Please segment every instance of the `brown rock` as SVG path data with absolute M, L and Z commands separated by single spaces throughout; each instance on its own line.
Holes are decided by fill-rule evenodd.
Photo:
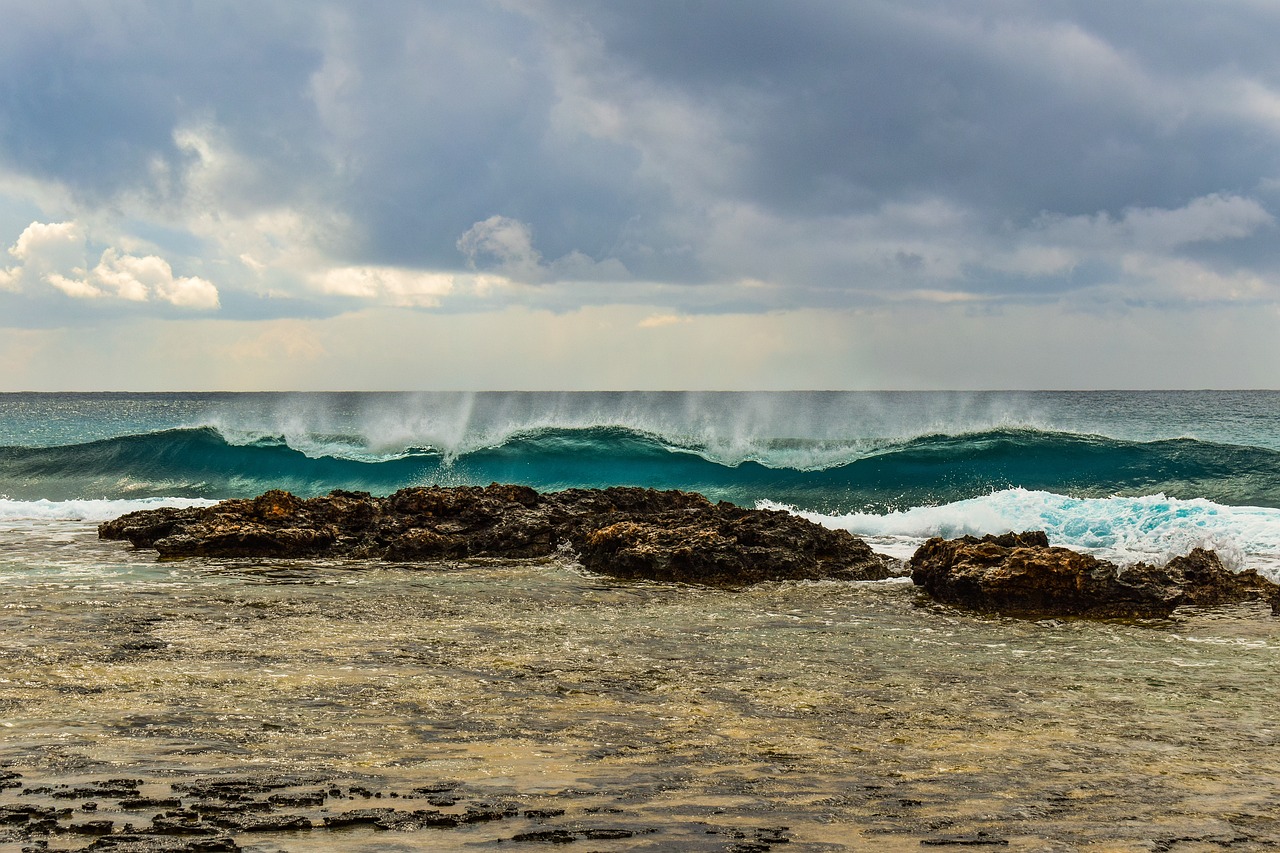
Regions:
M 1280 587 L 1252 571 L 1236 573 L 1224 567 L 1214 552 L 1199 548 L 1160 567 L 1142 563 L 1123 567 L 1060 547 L 1050 547 L 1043 531 L 978 538 L 968 536 L 955 540 L 930 539 L 918 549 L 909 564 L 913 581 L 936 600 L 974 610 L 1026 616 L 1084 616 L 1096 618 L 1135 618 L 1164 616 L 1181 605 L 1217 605 L 1260 599 L 1271 603 L 1273 611 L 1280 612 Z
M 493 484 L 487 487 L 409 488 L 382 499 L 362 492 L 333 491 L 330 495 L 304 500 L 277 489 L 252 500 L 229 500 L 210 507 L 133 512 L 99 526 L 100 538 L 130 541 L 137 548 L 155 548 L 162 557 L 219 556 L 310 557 L 319 556 L 371 558 L 410 562 L 473 557 L 546 557 L 565 545 L 578 552 L 586 569 L 613 576 L 731 586 L 786 579 L 880 579 L 892 574 L 888 562 L 848 532 L 831 530 L 785 512 L 744 509 L 726 503 L 714 504 L 695 493 L 634 488 L 574 489 L 544 495 L 524 486 Z

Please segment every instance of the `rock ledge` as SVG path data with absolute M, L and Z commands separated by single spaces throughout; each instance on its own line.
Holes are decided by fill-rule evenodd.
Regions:
M 363 492 L 334 491 L 328 495 L 305 500 L 277 489 L 250 500 L 230 500 L 208 507 L 135 511 L 99 526 L 100 539 L 127 540 L 139 548 L 154 548 L 163 557 L 342 557 L 417 562 L 474 557 L 545 558 L 566 545 L 577 552 L 585 569 L 605 575 L 735 588 L 770 580 L 834 579 L 877 580 L 893 575 L 892 564 L 850 533 L 826 528 L 783 511 L 745 509 L 723 502 L 715 504 L 695 493 L 634 488 L 576 489 L 544 494 L 525 486 L 493 484 L 486 487 L 410 487 L 382 499 Z
M 1215 552 L 1198 548 L 1159 567 L 1143 563 L 1124 567 L 1064 548 L 1050 546 L 1045 532 L 1034 531 L 979 538 L 968 536 L 954 540 L 930 539 L 918 549 L 908 564 L 913 581 L 938 601 L 974 610 L 1024 616 L 1082 616 L 1094 618 L 1146 618 L 1166 616 L 1179 605 L 1211 606 L 1257 600 L 1267 601 L 1280 616 L 1280 587 L 1253 571 L 1234 572 L 1224 567 Z

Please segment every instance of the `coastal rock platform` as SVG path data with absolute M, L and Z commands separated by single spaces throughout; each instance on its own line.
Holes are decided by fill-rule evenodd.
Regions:
M 1051 547 L 1044 532 L 1036 531 L 978 538 L 970 536 L 949 540 L 931 538 L 916 551 L 909 564 L 913 581 L 936 600 L 972 610 L 1035 617 L 1076 616 L 1095 618 L 1146 618 L 1166 616 L 1179 606 L 1213 606 L 1259 600 L 1270 603 L 1274 613 L 1280 614 L 1280 587 L 1253 571 L 1234 572 L 1224 566 L 1215 552 L 1198 548 L 1159 567 L 1143 563 L 1124 567 L 1061 547 Z
M 577 553 L 585 569 L 609 576 L 737 588 L 765 581 L 830 579 L 875 580 L 895 575 L 893 560 L 878 555 L 851 533 L 826 528 L 783 511 L 746 509 L 688 492 L 621 487 L 541 493 L 525 486 L 494 484 L 486 487 L 420 487 L 403 489 L 383 499 L 364 492 L 335 491 L 326 496 L 304 499 L 276 489 L 253 499 L 224 501 L 213 506 L 136 511 L 99 526 L 99 538 L 130 541 L 137 548 L 154 548 L 164 558 L 209 557 L 346 557 L 411 563 L 478 557 L 529 558 L 550 556 L 566 546 Z

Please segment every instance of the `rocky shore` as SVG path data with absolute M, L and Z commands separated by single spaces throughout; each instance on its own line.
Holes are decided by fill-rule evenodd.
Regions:
M 156 550 L 162 558 L 206 557 L 353 558 L 415 563 L 480 557 L 537 558 L 570 548 L 587 570 L 611 577 L 739 588 L 770 580 L 879 580 L 901 573 L 901 566 L 846 531 L 829 529 L 784 511 L 746 509 L 688 492 L 634 488 L 578 489 L 543 494 L 525 486 L 494 484 L 486 487 L 424 487 L 404 489 L 384 498 L 343 490 L 307 500 L 277 489 L 250 500 L 230 500 L 208 507 L 138 511 L 100 525 L 98 536 Z M 908 565 L 913 582 L 938 602 L 977 611 L 1032 617 L 1145 618 L 1165 616 L 1179 606 L 1209 606 L 1260 600 L 1280 614 L 1280 587 L 1253 571 L 1233 572 L 1211 551 L 1197 549 L 1162 566 L 1140 564 L 1124 567 L 1050 544 L 1042 531 L 978 538 L 930 539 L 919 548 Z
M 523 486 L 493 484 L 487 487 L 407 488 L 381 499 L 362 492 L 339 491 L 306 500 L 276 489 L 251 500 L 230 500 L 208 507 L 138 511 L 99 526 L 101 539 L 127 540 L 139 548 L 153 548 L 163 557 L 344 557 L 412 563 L 478 557 L 530 558 L 551 556 L 563 547 L 575 551 L 585 569 L 608 576 L 736 588 L 770 580 L 876 580 L 894 575 L 896 565 L 847 532 L 825 528 L 784 511 L 745 509 L 688 492 L 634 488 L 576 489 L 544 494 Z
M 1259 600 L 1270 604 L 1274 613 L 1280 614 L 1280 587 L 1253 571 L 1234 572 L 1224 566 L 1215 552 L 1198 548 L 1159 567 L 1143 563 L 1124 567 L 1061 547 L 1051 547 L 1044 532 L 1036 531 L 978 538 L 970 536 L 952 540 L 930 539 L 919 548 L 908 563 L 913 581 L 937 601 L 973 610 L 1030 617 L 1148 618 L 1166 616 L 1179 606 L 1213 606 Z
M 529 806 L 526 797 L 499 800 L 456 780 L 440 780 L 392 791 L 322 774 L 249 773 L 169 782 L 131 778 L 91 779 L 74 784 L 28 784 L 21 773 L 0 767 L 0 790 L 8 799 L 0 805 L 0 846 L 26 851 L 110 851 L 114 853 L 234 853 L 263 844 L 305 847 L 321 844 L 332 849 L 381 847 L 376 836 L 384 832 L 394 837 L 385 846 L 400 849 L 407 843 L 445 850 L 475 842 L 478 827 L 492 827 L 490 844 L 513 843 L 520 849 L 577 842 L 621 841 L 663 833 L 661 828 L 640 823 L 618 809 L 583 807 L 568 796 L 557 806 L 555 796 L 542 796 L 553 805 Z M 707 848 L 738 853 L 764 853 L 791 840 L 787 827 L 709 827 L 708 834 L 721 842 Z

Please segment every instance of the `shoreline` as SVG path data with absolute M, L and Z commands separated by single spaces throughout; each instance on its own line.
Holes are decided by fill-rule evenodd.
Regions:
M 534 850 L 555 841 L 513 840 L 529 833 L 623 828 L 631 838 L 577 841 L 563 849 L 730 851 L 735 844 L 763 843 L 755 831 L 788 826 L 786 850 L 909 849 L 983 840 L 1010 850 L 1145 850 L 1174 838 L 1238 838 L 1236 850 L 1280 842 L 1272 815 L 1280 766 L 1269 711 L 1280 698 L 1272 672 L 1280 636 L 1255 604 L 1182 613 L 1160 624 L 1031 621 L 967 615 L 919 602 L 912 588 L 882 583 L 767 584 L 738 592 L 588 578 L 555 561 L 499 561 L 358 573 L 340 563 L 210 559 L 165 564 L 84 537 L 83 544 L 136 573 L 106 607 L 103 592 L 37 583 L 9 591 L 26 632 L 4 621 L 11 665 L 24 668 L 24 682 L 0 683 L 0 707 L 23 708 L 0 733 L 0 761 L 27 787 L 137 778 L 144 797 L 184 799 L 177 812 L 199 802 L 170 785 L 317 774 L 343 791 L 315 806 L 274 806 L 276 815 L 301 814 L 315 824 L 350 808 L 459 813 L 480 801 L 517 804 L 520 815 L 452 827 L 347 828 L 224 832 L 249 851 L 427 849 L 475 839 Z M 95 815 L 80 812 L 81 796 L 65 824 L 107 819 L 144 828 L 151 819 L 99 796 Z M 462 794 L 453 807 L 405 798 L 414 788 L 456 781 Z M 94 838 L 50 834 L 52 849 L 85 848 Z M 254 803 L 323 786 L 245 792 Z M 0 793 L 0 805 L 33 802 L 17 789 Z M 350 796 L 353 785 L 384 796 Z

